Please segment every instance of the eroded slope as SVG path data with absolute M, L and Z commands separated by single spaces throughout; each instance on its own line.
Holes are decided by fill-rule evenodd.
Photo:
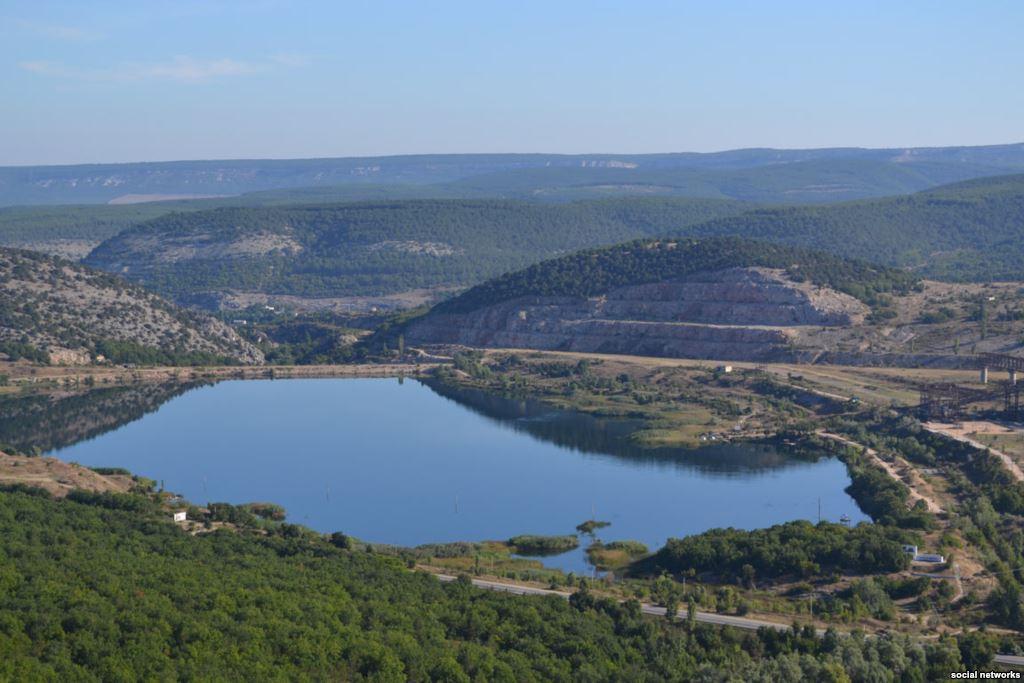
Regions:
M 116 277 L 36 253 L 0 248 L 0 349 L 9 356 L 25 355 L 52 362 L 82 363 L 130 349 L 135 354 L 149 354 L 168 359 L 208 358 L 245 363 L 261 363 L 263 354 L 225 324 L 208 316 L 186 311 L 137 286 L 131 285 Z

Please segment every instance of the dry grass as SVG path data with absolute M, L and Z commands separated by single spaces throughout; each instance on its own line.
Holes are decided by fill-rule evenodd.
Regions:
M 76 463 L 69 463 L 50 457 L 30 457 L 0 453 L 0 484 L 20 484 L 42 488 L 57 497 L 65 497 L 72 489 L 82 489 L 97 492 L 127 493 L 132 487 L 134 483 L 131 476 L 121 475 L 101 475 Z

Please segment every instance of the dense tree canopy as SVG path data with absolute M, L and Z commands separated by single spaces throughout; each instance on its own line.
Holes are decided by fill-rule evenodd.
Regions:
M 169 522 L 156 506 L 139 496 L 77 495 L 61 503 L 27 490 L 0 492 L 0 678 L 22 680 L 251 679 L 316 679 L 393 681 L 708 680 L 726 671 L 749 680 L 843 680 L 866 682 L 930 679 L 960 668 L 960 649 L 952 638 L 925 644 L 894 636 L 867 640 L 830 635 L 821 640 L 808 631 L 741 633 L 715 627 L 684 628 L 642 618 L 637 603 L 618 604 L 581 592 L 568 602 L 555 598 L 530 598 L 480 591 L 461 581 L 447 586 L 427 575 L 411 572 L 391 558 L 346 548 L 293 525 L 263 522 L 266 534 L 224 530 L 194 537 Z M 969 648 L 984 657 L 984 646 Z
M 766 578 L 787 575 L 808 577 L 834 571 L 861 574 L 894 572 L 904 569 L 909 565 L 909 559 L 902 550 L 902 543 L 907 537 L 900 529 L 872 524 L 861 524 L 849 529 L 846 525 L 823 522 L 816 525 L 806 521 L 796 521 L 767 528 L 749 531 L 734 529 L 716 529 L 680 539 L 669 539 L 665 547 L 650 558 L 637 564 L 637 572 L 664 570 L 679 573 L 689 570 L 738 577 L 746 564 L 756 568 L 759 576 Z
M 577 203 L 554 206 L 505 201 L 466 201 L 418 201 L 267 208 L 231 208 L 189 213 L 173 213 L 130 229 L 96 247 L 85 263 L 113 270 L 180 299 L 211 290 L 253 291 L 310 296 L 339 296 L 388 293 L 423 287 L 463 287 L 559 253 L 670 231 L 719 216 L 736 214 L 744 205 L 722 200 L 640 200 Z M 260 251 L 229 246 L 263 242 L 281 247 Z M 196 254 L 180 258 L 164 259 L 165 251 L 196 249 Z

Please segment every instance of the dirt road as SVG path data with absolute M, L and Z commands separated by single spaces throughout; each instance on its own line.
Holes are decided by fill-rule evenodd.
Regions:
M 911 502 L 915 504 L 917 500 L 923 500 L 927 507 L 928 511 L 934 514 L 942 513 L 944 509 L 930 496 L 925 494 L 918 490 L 924 482 L 916 482 L 908 483 L 902 479 L 895 465 L 882 459 L 874 449 L 864 447 L 863 445 L 839 435 L 822 431 L 818 431 L 818 435 L 830 439 L 855 447 L 865 449 L 865 453 L 880 467 L 896 480 L 909 488 Z M 909 477 L 913 480 L 916 473 L 915 469 L 900 458 L 896 458 L 896 462 L 913 474 Z

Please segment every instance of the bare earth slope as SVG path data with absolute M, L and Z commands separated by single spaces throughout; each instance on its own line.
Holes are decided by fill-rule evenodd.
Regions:
M 694 273 L 685 277 L 615 288 L 595 296 L 519 296 L 467 311 L 443 306 L 410 323 L 404 333 L 408 343 L 570 351 L 720 360 L 828 363 L 846 365 L 969 368 L 975 352 L 1020 353 L 1024 341 L 1024 290 L 1019 283 L 960 285 L 924 281 L 918 290 L 888 297 L 888 316 L 873 318 L 867 305 L 849 295 L 808 281 L 792 281 L 783 270 L 760 267 L 737 267 Z M 987 302 L 986 323 L 980 321 L 977 301 Z M 942 312 L 939 321 L 928 318 Z
M 793 282 L 779 269 L 751 267 L 702 272 L 678 279 L 615 288 L 601 296 L 585 298 L 567 297 L 521 297 L 467 313 L 436 314 L 411 324 L 407 336 L 413 343 L 442 343 L 489 347 L 507 347 L 718 359 L 754 360 L 778 357 L 794 342 L 800 326 L 847 326 L 863 322 L 869 308 L 851 296 L 806 282 Z
M 8 355 L 26 347 L 48 354 L 50 362 L 82 363 L 91 361 L 102 344 L 128 344 L 176 356 L 203 354 L 249 364 L 263 362 L 263 354 L 225 324 L 211 317 L 186 311 L 135 285 L 129 284 L 117 277 L 36 253 L 0 248 L 0 348 Z

